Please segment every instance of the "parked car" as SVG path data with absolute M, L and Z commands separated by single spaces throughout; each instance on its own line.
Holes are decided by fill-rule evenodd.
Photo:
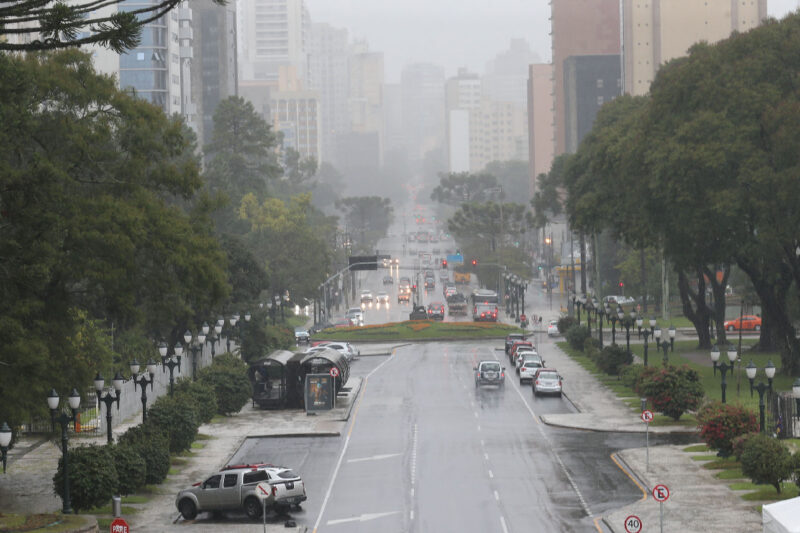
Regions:
M 309 343 L 311 339 L 309 332 L 305 327 L 294 327 L 296 343 L 298 344 L 302 342 Z
M 533 376 L 533 385 L 532 389 L 534 397 L 538 396 L 541 394 L 556 394 L 561 397 L 562 393 L 562 382 L 563 378 L 559 375 L 557 370 L 552 368 L 539 368 Z
M 445 305 L 441 302 L 430 302 L 427 309 L 428 317 L 429 318 L 437 320 L 444 320 L 445 314 Z
M 556 320 L 551 320 L 548 324 L 547 331 L 548 337 L 555 337 L 560 335 L 560 333 L 558 329 L 558 321 Z
M 521 347 L 528 347 L 533 349 L 533 344 L 531 341 L 523 340 L 516 340 L 512 345 L 509 351 L 509 357 L 511 362 L 515 364 L 516 360 L 517 350 Z
M 519 341 L 523 341 L 527 339 L 526 335 L 522 333 L 511 333 L 506 336 L 505 341 L 505 354 L 509 354 L 510 349 L 514 342 Z
M 542 358 L 534 349 L 523 348 L 518 350 L 515 365 L 517 373 L 519 373 L 519 369 L 525 361 L 535 360 L 540 362 L 542 367 L 546 366 Z
M 251 519 L 257 519 L 262 516 L 263 506 L 255 491 L 259 483 L 268 483 L 272 489 L 267 499 L 267 509 L 287 508 L 291 505 L 298 505 L 307 499 L 303 480 L 292 471 L 286 468 L 267 464 L 234 465 L 228 466 L 206 479 L 178 492 L 175 503 L 177 508 L 185 520 L 192 520 L 201 512 L 221 512 L 235 510 L 244 510 Z
M 390 275 L 388 275 L 383 277 L 383 284 L 386 285 L 392 285 L 393 283 L 393 277 Z
M 503 386 L 505 379 L 505 368 L 500 366 L 500 362 L 494 360 L 490 361 L 480 361 L 476 367 L 474 367 L 475 375 L 475 384 L 476 388 L 482 385 L 489 384 Z
M 348 362 L 351 361 L 360 355 L 360 351 L 347 342 L 339 342 L 327 341 L 318 344 L 306 350 L 306 353 L 313 353 L 327 349 L 332 349 L 338 351 L 343 354 Z
M 762 322 L 761 316 L 753 315 L 746 315 L 724 322 L 724 326 L 726 330 L 731 331 L 742 329 L 743 330 L 749 330 L 760 331 Z
M 534 377 L 536 372 L 540 369 L 544 367 L 541 359 L 529 359 L 524 361 L 520 367 L 519 372 L 519 380 L 520 384 L 526 381 L 532 381 Z
M 424 320 L 428 318 L 428 314 L 426 308 L 421 305 L 415 307 L 409 315 L 409 320 Z

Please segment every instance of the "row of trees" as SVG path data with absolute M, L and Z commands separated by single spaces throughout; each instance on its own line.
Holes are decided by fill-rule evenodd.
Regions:
M 647 97 L 622 96 L 601 109 L 594 127 L 576 153 L 556 159 L 547 179 L 567 190 L 565 207 L 572 227 L 586 236 L 607 232 L 637 250 L 652 250 L 668 260 L 676 272 L 685 314 L 694 323 L 703 346 L 709 344 L 709 319 L 713 316 L 719 326 L 724 320 L 725 291 L 732 264 L 748 275 L 763 311 L 762 348 L 782 347 L 783 371 L 793 373 L 800 371 L 800 347 L 789 311 L 800 281 L 800 210 L 796 208 L 800 195 L 800 99 L 794 78 L 800 58 L 796 52 L 800 43 L 800 17 L 793 15 L 779 22 L 771 21 L 746 34 L 737 34 L 715 45 L 695 44 L 687 57 L 676 59 L 661 68 Z M 706 293 L 713 292 L 713 309 Z

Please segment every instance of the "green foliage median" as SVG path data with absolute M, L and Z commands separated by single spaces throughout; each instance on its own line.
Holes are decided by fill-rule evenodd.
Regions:
M 480 322 L 442 322 L 430 320 L 419 320 L 358 327 L 327 329 L 313 335 L 314 340 L 333 340 L 357 342 L 362 341 L 410 341 L 431 339 L 451 339 L 455 340 L 505 337 L 509 333 L 521 331 L 518 327 L 502 323 Z

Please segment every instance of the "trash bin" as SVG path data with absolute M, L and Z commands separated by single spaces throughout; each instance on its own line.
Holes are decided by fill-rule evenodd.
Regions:
M 112 498 L 112 513 L 115 518 L 121 517 L 121 496 L 115 494 Z

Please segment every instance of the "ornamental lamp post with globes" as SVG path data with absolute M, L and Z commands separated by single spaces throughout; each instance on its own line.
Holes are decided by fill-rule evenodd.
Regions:
M 103 392 L 104 386 L 104 379 L 99 371 L 95 377 L 94 382 L 97 398 L 99 403 L 104 403 L 106 407 L 107 443 L 110 444 L 113 442 L 112 429 L 112 416 L 111 407 L 115 402 L 117 405 L 117 409 L 119 412 L 119 405 L 122 387 L 124 379 L 118 371 L 112 381 L 113 390 L 115 394 L 113 396 L 110 390 L 104 394 Z
M 146 422 L 147 407 L 147 399 L 146 388 L 149 384 L 152 392 L 157 363 L 151 359 L 147 361 L 146 367 L 147 373 L 143 373 L 138 375 L 140 367 L 139 362 L 135 358 L 130 362 L 131 378 L 134 384 L 134 389 L 136 390 L 137 385 L 141 388 L 142 416 L 142 423 Z
M 729 364 L 725 362 L 719 363 L 720 356 L 721 352 L 717 345 L 714 345 L 711 350 L 710 355 L 712 360 L 714 371 L 715 376 L 718 367 L 721 373 L 721 399 L 722 403 L 726 403 L 726 392 L 727 384 L 726 377 L 728 370 L 733 371 L 734 367 L 734 362 L 737 357 L 737 352 L 732 346 L 727 349 L 727 356 L 729 360 Z
M 219 320 L 216 325 L 214 327 L 214 331 L 215 335 L 214 338 L 219 343 L 219 347 L 221 350 L 221 334 L 223 329 L 223 325 L 219 323 Z M 213 358 L 213 350 L 212 352 L 212 360 Z M 215 341 L 213 340 L 212 340 L 212 344 Z M 213 349 L 213 344 L 212 345 L 212 351 Z
M 162 342 L 159 346 L 159 350 L 162 361 L 162 373 L 169 369 L 170 378 L 169 379 L 170 384 L 169 395 L 173 397 L 174 387 L 174 369 L 177 368 L 180 370 L 183 347 L 180 342 L 177 342 L 173 348 L 173 357 L 167 357 L 168 349 L 166 343 Z
M 754 383 L 758 368 L 751 360 L 746 367 L 746 373 L 750 384 L 751 398 L 755 389 L 759 394 L 759 410 L 760 432 L 766 434 L 765 413 L 765 408 L 764 395 L 768 391 L 772 394 L 773 386 L 773 381 L 775 374 L 776 368 L 770 359 L 764 369 L 765 374 L 768 379 L 768 385 L 760 381 L 756 386 Z
M 52 389 L 47 399 L 47 403 L 51 413 L 51 421 L 54 429 L 57 422 L 61 428 L 62 458 L 62 473 L 64 481 L 64 486 L 62 514 L 72 514 L 71 502 L 69 490 L 68 431 L 70 422 L 75 423 L 80 406 L 81 398 L 76 389 L 73 389 L 68 399 L 69 409 L 69 414 L 63 410 L 59 409 L 60 398 L 55 389 Z
M 231 336 L 232 330 L 235 328 L 236 324 L 239 320 L 239 315 L 233 314 L 229 319 L 229 330 L 228 334 L 226 338 L 227 352 L 230 352 L 230 348 Z
M 676 329 L 672 324 L 668 330 L 669 335 L 670 351 L 674 352 L 674 345 L 676 334 Z
M 2 460 L 3 468 L 3 473 L 6 473 L 7 454 L 12 438 L 12 431 L 7 422 L 3 422 L 2 426 L 0 428 L 0 459 Z

